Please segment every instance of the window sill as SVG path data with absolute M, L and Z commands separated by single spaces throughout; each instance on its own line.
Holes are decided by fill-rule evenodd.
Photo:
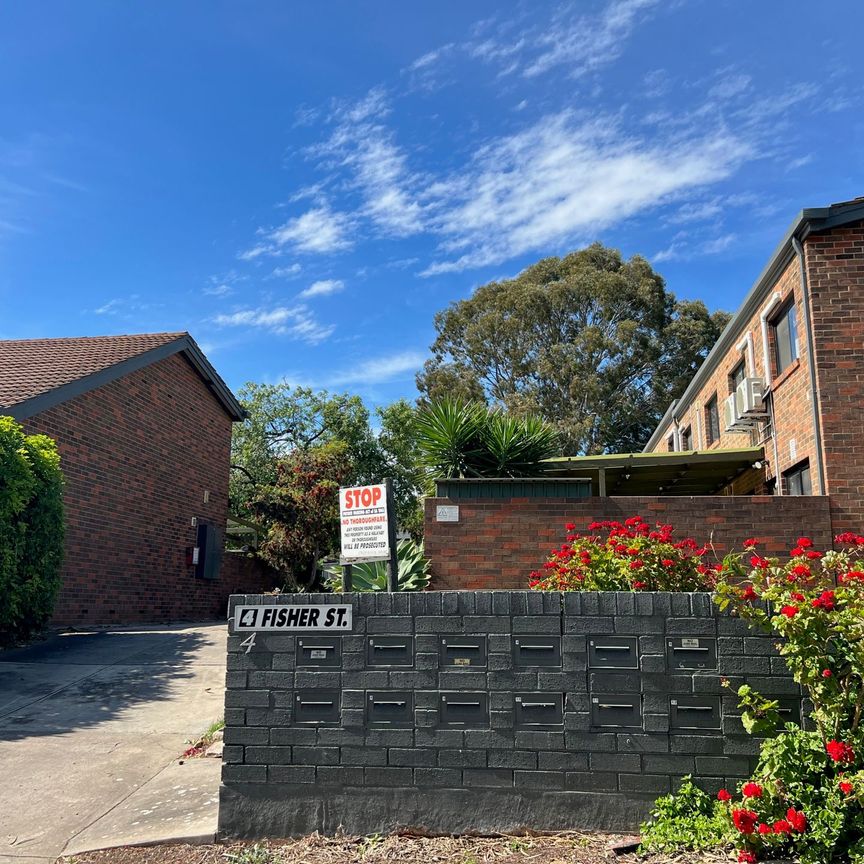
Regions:
M 801 364 L 800 358 L 797 358 L 785 368 L 782 373 L 773 380 L 769 389 L 769 392 L 773 392 L 779 387 L 796 371 L 797 371 Z

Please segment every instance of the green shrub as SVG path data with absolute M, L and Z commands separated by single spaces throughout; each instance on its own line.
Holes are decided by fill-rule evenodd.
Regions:
M 51 615 L 60 585 L 60 567 L 62 563 L 64 532 L 62 490 L 63 484 L 59 455 L 54 441 L 43 435 L 26 435 L 22 427 L 11 417 L 0 417 L 0 644 L 24 638 L 41 628 Z
M 423 546 L 409 539 L 399 540 L 397 547 L 398 573 L 399 591 L 418 591 L 426 588 L 430 580 L 430 561 L 425 557 Z M 352 591 L 387 591 L 386 561 L 356 563 L 352 568 Z M 339 592 L 343 590 L 342 567 L 336 563 L 325 567 L 325 572 L 329 575 L 328 584 L 332 591 Z

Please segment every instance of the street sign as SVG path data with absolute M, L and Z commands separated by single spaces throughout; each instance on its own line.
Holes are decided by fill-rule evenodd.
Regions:
M 234 613 L 234 632 L 261 631 L 302 632 L 314 631 L 333 632 L 350 632 L 352 628 L 352 606 L 348 604 L 318 604 L 296 605 L 280 605 L 236 606 Z
M 389 539 L 388 508 L 388 500 L 386 483 L 359 487 L 340 488 L 339 493 L 341 537 L 342 562 L 389 560 L 391 555 Z

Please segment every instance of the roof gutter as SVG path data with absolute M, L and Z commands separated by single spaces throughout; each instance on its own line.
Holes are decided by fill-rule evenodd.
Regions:
M 805 328 L 805 335 L 807 343 L 808 364 L 811 390 L 811 404 L 814 432 L 814 440 L 819 482 L 820 494 L 824 495 L 828 492 L 825 487 L 825 474 L 822 442 L 820 413 L 821 405 L 815 367 L 815 342 L 812 328 L 809 287 L 808 283 L 804 250 L 801 243 L 796 236 L 792 236 L 792 245 L 799 260 L 800 266 L 800 279 Z

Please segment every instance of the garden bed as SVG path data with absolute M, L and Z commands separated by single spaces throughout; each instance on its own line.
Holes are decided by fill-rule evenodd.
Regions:
M 73 864 L 385 864 L 543 864 L 604 864 L 614 861 L 625 864 L 714 864 L 731 860 L 729 854 L 713 853 L 708 854 L 688 853 L 642 857 L 632 854 L 616 855 L 612 850 L 613 845 L 627 839 L 617 835 L 590 833 L 563 833 L 546 836 L 504 836 L 489 838 L 428 838 L 396 835 L 386 836 L 328 838 L 314 835 L 298 840 L 256 844 L 174 845 L 123 848 L 75 855 Z

